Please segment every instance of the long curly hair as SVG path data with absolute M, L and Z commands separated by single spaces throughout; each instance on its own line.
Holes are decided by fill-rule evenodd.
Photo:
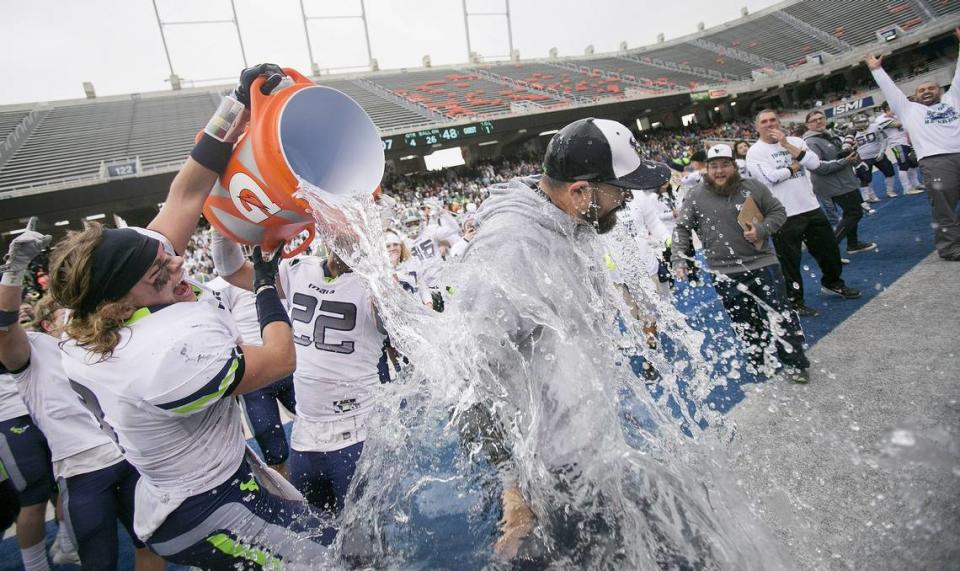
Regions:
M 73 310 L 63 331 L 81 347 L 100 356 L 101 362 L 111 357 L 120 340 L 120 331 L 137 308 L 121 300 L 112 302 L 101 302 L 93 312 L 81 316 L 75 312 L 91 293 L 91 278 L 94 252 L 103 235 L 103 226 L 98 223 L 88 223 L 83 231 L 72 231 L 54 248 L 50 262 L 50 294 L 61 306 Z

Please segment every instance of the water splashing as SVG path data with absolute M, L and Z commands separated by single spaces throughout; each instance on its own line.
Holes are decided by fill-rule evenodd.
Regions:
M 502 487 L 518 486 L 536 519 L 536 527 L 519 554 L 540 567 L 766 569 L 785 567 L 767 532 L 758 526 L 714 448 L 725 424 L 701 403 L 713 385 L 700 352 L 703 336 L 690 330 L 678 312 L 655 296 L 643 275 L 622 266 L 623 282 L 657 319 L 662 335 L 671 339 L 683 357 L 671 361 L 647 347 L 641 328 L 629 318 L 629 308 L 603 265 L 604 248 L 615 247 L 629 263 L 632 237 L 614 231 L 605 243 L 586 233 L 559 234 L 555 244 L 526 243 L 520 238 L 507 249 L 521 255 L 497 259 L 479 242 L 494 231 L 483 227 L 461 264 L 446 263 L 442 277 L 447 310 L 437 314 L 397 286 L 384 246 L 380 215 L 371 198 L 334 196 L 304 182 L 299 196 L 309 202 L 321 239 L 367 281 L 394 347 L 410 361 L 394 384 L 384 386 L 346 508 L 336 550 L 346 564 L 385 567 L 482 567 L 497 563 L 490 549 L 496 539 Z M 658 391 L 649 391 L 624 362 L 632 354 L 652 362 L 662 376 Z M 521 339 L 511 335 L 518 327 L 534 333 Z M 563 271 L 570 266 L 590 269 L 579 274 Z

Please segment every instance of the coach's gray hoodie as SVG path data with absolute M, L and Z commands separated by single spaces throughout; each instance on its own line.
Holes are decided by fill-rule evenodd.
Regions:
M 841 158 L 841 142 L 829 133 L 809 130 L 802 136 L 809 148 L 821 158 L 819 167 L 810 171 L 814 193 L 821 199 L 827 199 L 854 191 L 859 191 L 859 181 L 851 164 L 845 158 Z
M 627 443 L 618 410 L 622 389 L 637 381 L 620 348 L 625 338 L 616 324 L 617 313 L 624 313 L 622 292 L 615 287 L 604 261 L 604 245 L 594 227 L 563 212 L 536 189 L 538 178 L 525 178 L 494 186 L 477 215 L 478 231 L 459 264 L 452 264 L 455 290 L 448 308 L 459 331 L 450 335 L 476 348 L 465 355 L 469 390 L 499 421 L 485 423 L 488 433 L 496 423 L 505 428 L 501 436 L 484 440 L 510 452 L 511 460 L 495 453 L 492 458 L 506 475 L 516 478 L 546 537 L 556 541 L 557 556 L 582 558 L 599 567 L 657 568 L 668 564 L 692 567 L 691 561 L 713 561 L 721 568 L 736 566 L 724 557 L 737 551 L 717 529 L 722 524 L 699 486 L 690 486 L 672 473 L 658 453 L 658 443 L 683 441 L 676 426 L 641 387 L 636 393 L 631 414 L 644 410 L 643 444 Z M 619 530 L 600 534 L 591 526 L 602 519 L 604 529 Z M 650 514 L 677 513 L 667 522 Z M 709 539 L 691 544 L 690 535 Z

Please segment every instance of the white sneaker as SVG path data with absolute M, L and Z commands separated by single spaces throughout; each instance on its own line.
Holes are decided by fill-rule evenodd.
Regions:
M 871 203 L 875 203 L 880 202 L 880 200 L 875 194 L 871 194 L 866 200 L 866 202 Z
M 876 213 L 876 211 L 870 207 L 868 203 L 864 201 L 861 205 L 863 210 L 864 210 L 865 214 L 870 215 L 872 215 Z
M 71 564 L 76 565 L 80 565 L 80 559 L 77 551 L 64 551 L 59 534 L 58 534 L 50 549 L 50 556 L 54 564 L 58 566 Z
M 919 186 L 915 186 L 917 187 L 912 187 L 904 191 L 905 196 L 906 195 L 911 195 L 923 193 L 925 189 Z
M 894 190 L 891 190 L 886 193 L 887 197 L 891 198 L 895 198 L 899 196 Z
M 841 263 L 844 265 L 850 264 L 850 260 L 846 258 L 841 258 Z

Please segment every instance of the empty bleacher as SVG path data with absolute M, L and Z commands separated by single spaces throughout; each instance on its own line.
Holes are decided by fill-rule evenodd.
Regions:
M 912 4 L 906 0 L 877 0 L 870 3 L 871 9 L 866 11 L 861 2 L 838 2 L 831 0 L 807 0 L 787 7 L 783 10 L 806 23 L 833 35 L 841 41 L 858 46 L 877 41 L 876 31 L 884 27 L 896 24 L 907 30 L 923 22 L 922 18 L 915 10 Z
M 349 80 L 337 80 L 319 79 L 318 84 L 336 89 L 346 94 L 359 103 L 371 118 L 378 128 L 385 131 L 410 126 L 422 125 L 435 119 L 427 112 L 419 113 L 400 104 L 380 96 Z
M 838 49 L 818 38 L 801 31 L 771 14 L 768 14 L 754 20 L 707 35 L 703 38 L 726 47 L 732 47 L 792 66 L 804 63 L 807 54 L 819 51 L 838 53 Z M 862 2 L 853 2 L 854 5 L 863 6 Z
M 695 89 L 704 85 L 719 83 L 721 79 L 717 78 L 712 79 L 696 75 L 677 69 L 666 69 L 651 64 L 615 57 L 607 57 L 585 60 L 579 63 L 608 72 L 618 73 L 627 81 L 639 84 L 646 88 L 663 90 L 675 87 Z
M 505 64 L 486 66 L 481 68 L 498 75 L 512 79 L 522 86 L 528 86 L 536 90 L 556 92 L 565 97 L 578 97 L 595 98 L 620 96 L 623 92 L 623 82 L 618 78 L 605 76 L 597 71 L 589 73 L 542 63 L 503 63 Z
M 54 107 L 39 124 L 31 135 L 5 164 L 0 173 L 0 187 L 4 187 L 95 174 L 99 171 L 100 161 L 124 157 L 132 124 L 134 101 L 130 100 Z
M 645 49 L 628 52 L 632 55 L 654 58 L 675 63 L 718 73 L 722 77 L 732 80 L 741 79 L 750 79 L 753 65 L 727 56 L 722 55 L 689 43 L 678 43 L 665 48 Z
M 216 109 L 219 99 L 210 93 L 192 93 L 177 97 L 163 97 L 135 100 L 128 142 L 120 157 L 110 157 L 117 158 L 140 156 L 143 167 L 181 160 L 188 155 L 194 143 L 195 136 Z
M 960 12 L 960 1 L 956 0 L 918 0 L 926 3 L 937 17 L 942 16 L 956 12 Z
M 29 113 L 29 110 L 24 110 L 20 111 L 0 112 L 0 142 L 3 142 L 17 127 Z
M 444 70 L 430 70 L 413 73 L 383 74 L 370 75 L 367 79 L 383 88 L 412 102 L 421 104 L 452 119 L 463 118 L 509 112 L 511 102 L 528 101 L 546 105 L 560 103 L 557 99 L 522 88 L 502 84 L 468 71 Z

